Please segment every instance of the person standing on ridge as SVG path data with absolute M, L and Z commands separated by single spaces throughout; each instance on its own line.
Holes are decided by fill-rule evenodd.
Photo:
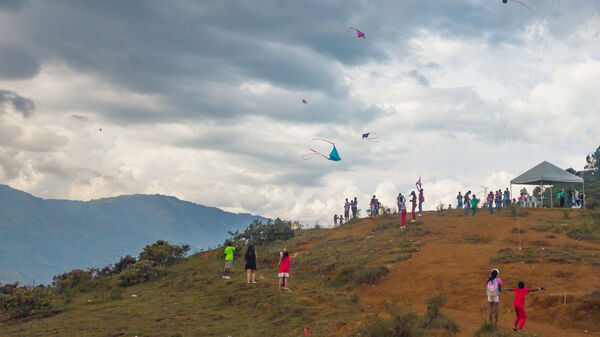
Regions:
M 457 197 L 457 202 L 458 200 L 457 207 L 458 208 L 462 208 L 463 204 L 463 194 L 462 196 L 460 191 L 459 190 Z
M 374 218 L 376 214 L 378 200 L 376 199 L 376 195 L 373 195 L 373 196 L 370 202 L 370 211 L 371 209 L 370 216 L 372 218 Z
M 417 204 L 417 197 L 415 191 L 411 191 L 411 195 L 410 199 L 412 206 L 412 222 L 416 221 L 416 214 L 415 212 Z
M 490 214 L 493 214 L 494 195 L 493 192 L 490 192 L 487 198 L 488 205 L 490 210 Z
M 401 213 L 401 228 L 406 228 L 406 214 L 407 216 L 406 203 L 405 205 L 406 200 L 404 196 L 400 193 L 399 194 L 397 198 L 398 209 Z
M 225 279 L 232 279 L 229 275 L 230 269 L 231 269 L 234 257 L 234 253 L 235 249 L 230 241 L 227 241 L 225 251 L 224 249 L 225 259 L 225 267 L 223 277 Z
M 510 206 L 510 193 L 507 187 L 506 190 L 504 192 L 504 197 L 503 202 L 504 202 L 503 206 L 506 207 L 506 206 Z
M 422 206 L 425 200 L 424 195 L 424 189 L 418 185 L 417 184 L 417 188 L 419 192 L 419 197 L 418 201 L 419 201 L 418 205 L 419 209 L 419 215 L 417 216 L 422 216 Z
M 336 213 L 334 216 L 334 226 L 335 228 L 338 224 L 338 216 Z
M 469 209 L 471 204 L 471 200 L 470 195 L 471 195 L 471 191 L 469 189 L 469 191 L 465 193 L 464 198 L 464 215 L 467 216 L 468 214 Z
M 349 216 L 350 210 L 351 205 L 347 198 L 345 200 L 344 209 L 344 213 L 345 221 L 347 222 L 349 220 Z
M 352 215 L 353 218 L 356 218 L 357 216 L 357 197 L 354 197 L 354 199 L 351 203 Z
M 258 282 L 255 281 L 257 256 L 255 248 L 253 244 L 249 243 L 245 256 L 245 259 L 246 263 L 245 268 L 247 276 L 247 282 L 249 285 L 251 278 L 253 284 Z
M 476 197 L 476 195 L 473 195 L 473 197 L 471 201 L 472 212 L 472 216 L 475 216 L 476 214 L 479 200 Z

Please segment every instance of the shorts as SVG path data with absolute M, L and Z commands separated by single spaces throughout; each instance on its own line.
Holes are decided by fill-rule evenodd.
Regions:
M 226 260 L 225 263 L 225 268 L 231 268 L 232 264 L 233 261 L 231 260 Z
M 289 273 L 278 273 L 278 277 L 285 277 L 289 278 Z
M 488 296 L 488 302 L 493 302 L 498 303 L 499 301 L 499 296 Z

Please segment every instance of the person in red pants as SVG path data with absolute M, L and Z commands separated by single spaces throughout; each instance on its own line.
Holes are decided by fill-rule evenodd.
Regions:
M 397 201 L 398 209 L 401 213 L 401 228 L 406 228 L 406 217 L 407 213 L 406 206 L 406 200 L 404 196 L 400 193 L 398 194 Z
M 516 313 L 516 317 L 513 330 L 522 332 L 527 318 L 524 307 L 525 295 L 530 292 L 534 292 L 540 290 L 544 290 L 544 287 L 540 287 L 536 289 L 531 289 L 525 288 L 524 282 L 519 281 L 518 288 L 510 288 L 506 290 L 515 292 L 514 307 Z
M 412 220 L 413 222 L 416 221 L 416 212 L 415 212 L 417 204 L 417 197 L 415 191 L 412 191 L 411 193 L 410 200 L 412 204 Z

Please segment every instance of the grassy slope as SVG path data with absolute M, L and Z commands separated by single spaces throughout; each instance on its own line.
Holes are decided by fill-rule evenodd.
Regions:
M 512 287 L 521 279 L 529 286 L 545 285 L 547 291 L 528 295 L 526 306 L 529 318 L 526 329 L 542 336 L 581 336 L 584 329 L 591 330 L 585 336 L 600 336 L 599 308 L 581 302 L 581 298 L 600 285 L 598 266 L 589 265 L 600 258 L 600 244 L 573 240 L 563 232 L 531 230 L 531 226 L 570 224 L 595 221 L 572 212 L 571 219 L 563 219 L 563 210 L 535 210 L 520 219 L 521 227 L 528 230 L 522 234 L 523 245 L 538 253 L 540 263 L 531 264 L 517 263 L 491 265 L 489 261 L 502 248 L 518 248 L 518 235 L 511 231 L 516 224 L 514 218 L 487 214 L 483 209 L 477 217 L 462 217 L 458 211 L 451 211 L 444 217 L 430 211 L 419 219 L 423 224 L 410 226 L 408 231 L 401 231 L 397 226 L 399 219 L 395 216 L 345 225 L 342 229 L 304 231 L 291 240 L 258 248 L 259 260 L 258 284 L 246 285 L 242 261 L 235 262 L 233 280 L 221 280 L 222 259 L 217 252 L 209 252 L 191 257 L 185 262 L 171 268 L 169 275 L 158 281 L 126 288 L 122 300 L 103 300 L 104 294 L 84 293 L 78 296 L 59 315 L 0 326 L 1 336 L 300 336 L 305 327 L 315 331 L 314 336 L 335 336 L 351 334 L 370 314 L 385 313 L 383 302 L 397 300 L 399 304 L 424 313 L 426 298 L 441 293 L 449 300 L 444 311 L 458 322 L 461 328 L 460 336 L 472 336 L 481 324 L 487 303 L 483 289 L 485 278 L 493 266 L 499 268 L 506 287 Z M 300 254 L 292 263 L 291 293 L 278 291 L 275 270 L 279 250 L 285 247 Z M 362 267 L 386 265 L 391 271 L 373 284 L 356 286 L 354 280 L 364 271 Z M 586 256 L 576 264 L 548 263 L 544 253 L 550 248 L 556 248 L 560 255 L 565 244 L 570 246 L 569 254 Z M 501 325 L 510 327 L 513 319 L 511 295 L 505 292 L 501 301 Z M 341 270 L 350 271 L 349 276 L 338 276 Z M 561 301 L 566 291 L 568 305 L 563 305 Z

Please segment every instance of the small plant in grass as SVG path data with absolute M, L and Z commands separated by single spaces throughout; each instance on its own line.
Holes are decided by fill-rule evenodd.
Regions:
M 527 232 L 527 230 L 520 228 L 522 229 L 520 229 L 516 227 L 515 227 L 510 231 L 513 233 L 523 233 Z
M 582 241 L 595 242 L 600 242 L 600 224 L 593 224 L 587 223 L 585 224 L 577 225 L 569 227 L 567 234 L 571 238 Z
M 500 328 L 497 325 L 484 321 L 483 325 L 477 331 L 474 336 L 477 337 L 511 337 L 516 335 L 512 330 L 508 330 Z M 521 334 L 517 334 L 520 336 L 529 337 L 538 337 L 536 335 L 525 333 Z
M 452 333 L 457 333 L 459 330 L 458 324 L 452 319 L 443 313 L 442 314 L 441 308 L 446 304 L 446 300 L 442 295 L 438 295 L 430 298 L 427 302 L 427 311 L 424 317 L 425 326 L 430 329 L 444 329 Z
M 567 210 L 563 210 L 563 218 L 565 219 L 569 219 L 571 218 L 569 212 Z
M 403 313 L 395 312 L 390 317 L 385 319 L 377 317 L 371 318 L 361 327 L 354 332 L 353 336 L 358 337 L 394 337 L 398 336 L 407 337 L 425 337 L 430 335 L 423 325 L 422 317 L 416 313 L 412 312 Z
M 395 256 L 385 261 L 387 263 L 394 263 L 406 260 L 411 258 L 412 256 L 412 254 L 408 253 L 404 253 Z
M 481 243 L 487 243 L 493 240 L 491 238 L 483 237 L 482 235 L 476 234 L 470 234 L 472 235 L 467 235 L 464 240 L 469 243 L 474 243 L 472 244 Z
M 357 286 L 364 284 L 371 285 L 384 276 L 389 273 L 389 269 L 385 266 L 381 265 L 377 266 L 367 266 L 355 265 L 342 268 L 338 275 L 331 279 L 330 283 L 336 287 L 346 286 L 350 284 Z

